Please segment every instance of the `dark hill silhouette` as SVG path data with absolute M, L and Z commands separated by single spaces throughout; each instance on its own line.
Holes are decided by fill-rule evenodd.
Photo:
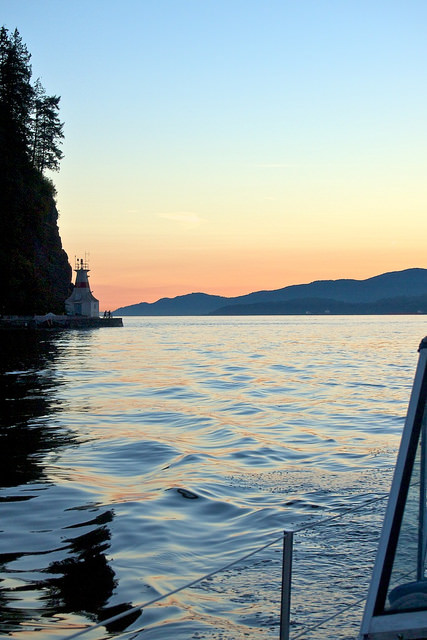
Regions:
M 397 314 L 408 314 L 427 313 L 427 295 L 412 297 L 398 297 L 382 299 L 377 301 L 352 303 L 324 298 L 304 298 L 284 301 L 224 306 L 209 315 L 303 315 L 307 314 L 364 315 Z
M 274 291 L 264 291 L 252 293 L 242 297 L 245 303 L 254 303 L 277 300 L 290 300 L 315 297 L 320 298 L 331 298 L 337 300 L 351 302 L 367 302 L 401 295 L 408 296 L 416 296 L 427 292 L 427 269 L 414 268 L 406 270 L 386 273 L 363 280 L 346 279 L 317 281 L 307 284 L 293 285 Z
M 227 305 L 235 299 L 220 296 L 216 296 L 202 293 L 192 293 L 172 298 L 164 298 L 160 299 L 154 303 L 148 303 L 144 302 L 116 309 L 114 313 L 122 315 L 188 315 L 206 315 L 218 308 Z
M 328 311 L 332 313 L 415 313 L 419 311 L 427 312 L 422 296 L 427 296 L 427 269 L 413 268 L 400 271 L 386 273 L 363 280 L 346 279 L 317 281 L 307 284 L 293 285 L 276 290 L 260 291 L 241 296 L 230 298 L 199 293 L 193 293 L 173 298 L 164 298 L 152 303 L 141 303 L 117 309 L 116 313 L 123 315 L 196 315 L 219 314 L 233 315 L 238 314 L 304 313 L 308 312 L 321 313 Z M 376 303 L 369 308 L 383 309 L 375 311 L 367 311 L 369 303 Z M 346 307 L 344 303 L 351 305 L 352 311 L 345 311 Z M 359 312 L 356 305 L 361 305 Z M 309 300 L 311 305 L 307 306 Z

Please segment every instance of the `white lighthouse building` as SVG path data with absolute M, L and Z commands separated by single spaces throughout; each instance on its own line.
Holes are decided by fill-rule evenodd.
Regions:
M 88 262 L 85 257 L 85 260 L 81 259 L 76 259 L 75 264 L 76 279 L 74 288 L 72 294 L 65 302 L 66 315 L 92 317 L 99 317 L 99 301 L 93 295 L 90 289 L 88 278 L 89 267 Z

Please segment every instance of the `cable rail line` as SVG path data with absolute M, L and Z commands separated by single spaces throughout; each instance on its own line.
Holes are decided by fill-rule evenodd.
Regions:
M 274 534 L 270 534 L 271 540 L 265 544 L 242 556 L 218 568 L 214 569 L 191 581 L 164 594 L 138 604 L 128 609 L 94 624 L 86 626 L 82 629 L 69 635 L 63 636 L 63 640 L 73 640 L 84 636 L 95 630 L 108 625 L 166 599 L 171 596 L 195 586 L 203 581 L 223 572 L 274 545 L 285 540 L 284 549 L 286 542 L 286 536 L 296 534 L 314 529 L 357 512 L 370 505 L 386 499 L 389 495 L 388 492 L 352 507 L 348 508 L 337 514 L 324 517 L 320 519 L 289 530 L 283 530 Z M 316 629 L 354 607 L 358 606 L 365 598 L 357 600 L 342 608 L 337 612 L 328 616 L 314 625 L 306 628 L 295 636 L 295 640 Z M 282 602 L 280 640 L 289 638 L 289 620 L 283 621 L 283 596 Z M 134 635 L 142 631 L 144 627 L 137 629 L 119 632 L 115 637 L 124 638 L 129 634 Z M 288 578 L 290 588 L 290 569 L 287 577 L 285 564 L 283 564 L 283 582 Z M 282 581 L 282 592 L 285 586 Z

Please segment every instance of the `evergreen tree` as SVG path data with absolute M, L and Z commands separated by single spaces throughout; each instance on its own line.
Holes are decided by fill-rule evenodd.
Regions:
M 64 156 L 58 146 L 58 141 L 64 137 L 63 132 L 63 124 L 59 119 L 59 102 L 60 98 L 57 96 L 47 96 L 38 78 L 34 87 L 35 93 L 32 122 L 32 146 L 31 157 L 32 163 L 38 170 L 42 172 L 46 169 L 55 170 L 59 170 L 59 162 Z
M 7 28 L 3 27 L 0 30 L 0 135 L 4 148 L 13 147 L 24 152 L 31 163 L 40 172 L 59 169 L 59 162 L 63 156 L 59 146 L 63 137 L 63 125 L 59 118 L 59 96 L 47 96 L 39 79 L 32 86 L 31 81 L 32 71 L 30 63 L 31 57 L 17 29 L 10 37 Z
M 15 143 L 23 150 L 28 151 L 30 132 L 31 111 L 33 106 L 34 90 L 31 84 L 32 69 L 30 63 L 31 57 L 22 41 L 17 28 L 10 38 L 7 29 L 3 26 L 0 31 L 0 110 L 2 134 L 15 137 Z

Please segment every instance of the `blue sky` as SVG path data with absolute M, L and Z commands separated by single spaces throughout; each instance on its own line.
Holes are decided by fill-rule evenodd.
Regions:
M 280 1 L 53 0 L 0 0 L 1 22 L 11 30 L 17 27 L 32 56 L 34 80 L 39 75 L 48 93 L 61 95 L 61 116 L 65 123 L 64 157 L 60 173 L 52 175 L 58 190 L 61 237 L 71 260 L 76 253 L 91 252 L 92 285 L 109 307 L 199 290 L 230 295 L 324 278 L 365 277 L 386 271 L 416 266 L 426 267 L 425 239 L 426 235 L 426 44 L 427 4 L 423 1 Z

